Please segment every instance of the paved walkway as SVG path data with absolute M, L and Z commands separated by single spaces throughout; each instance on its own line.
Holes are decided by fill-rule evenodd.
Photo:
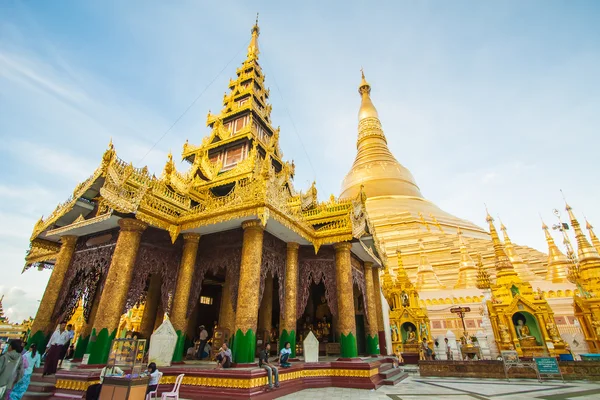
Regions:
M 557 400 L 570 399 L 583 400 L 600 399 L 600 383 L 582 381 L 562 383 L 562 381 L 546 381 L 539 383 L 534 380 L 512 380 L 508 382 L 504 380 L 482 379 L 432 378 L 423 378 L 416 376 L 411 376 L 395 386 L 384 386 L 377 390 L 366 390 L 339 388 L 307 389 L 290 395 L 280 397 L 280 399 L 291 400 L 344 400 L 348 399 L 365 400 L 410 400 L 443 399 L 459 400 L 476 399 L 482 400 L 491 399 L 508 400 L 523 399 Z

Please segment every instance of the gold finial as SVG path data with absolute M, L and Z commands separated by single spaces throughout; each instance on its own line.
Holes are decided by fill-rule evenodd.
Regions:
M 247 56 L 249 60 L 256 59 L 258 59 L 259 52 L 258 41 L 258 37 L 260 33 L 260 29 L 258 25 L 258 12 L 257 14 L 256 21 L 254 26 L 253 26 L 251 31 L 252 35 L 252 37 L 250 43 L 248 47 L 248 52 Z
M 546 225 L 542 219 L 542 230 L 543 228 L 548 248 L 548 260 L 547 271 L 545 279 L 554 283 L 561 283 L 566 282 L 568 272 L 570 265 L 569 261 L 556 245 L 547 225 Z
M 514 277 L 518 279 L 518 276 L 508 256 L 507 255 L 503 245 L 499 238 L 497 231 L 494 225 L 494 221 L 486 207 L 487 216 L 486 219 L 489 225 L 490 235 L 492 239 L 494 250 L 495 257 L 496 261 L 496 266 L 497 274 L 498 278 L 503 277 L 507 277 L 509 281 Z

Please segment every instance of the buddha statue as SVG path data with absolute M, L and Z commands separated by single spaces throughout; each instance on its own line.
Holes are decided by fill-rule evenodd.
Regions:
M 549 335 L 553 342 L 559 342 L 562 340 L 560 335 L 555 324 L 550 322 L 546 324 L 546 329 Z
M 392 342 L 398 342 L 399 340 L 399 338 L 398 329 L 395 323 L 392 323 L 392 324 L 390 327 L 391 330 Z
M 522 339 L 532 338 L 529 327 L 528 327 L 521 318 L 517 322 L 516 330 L 518 338 L 521 340 Z
M 416 334 L 414 330 L 412 325 L 408 325 L 407 330 L 407 336 L 406 343 L 415 343 L 417 340 Z
M 406 292 L 402 292 L 401 295 L 402 306 L 404 307 L 408 307 L 409 305 L 409 298 Z

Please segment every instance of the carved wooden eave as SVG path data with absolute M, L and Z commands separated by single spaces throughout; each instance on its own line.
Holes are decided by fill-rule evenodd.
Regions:
M 57 256 L 60 249 L 60 244 L 50 241 L 38 238 L 33 240 L 30 244 L 30 248 L 25 258 L 26 263 L 23 271 L 29 268 L 32 264 L 37 263 L 55 261 Z

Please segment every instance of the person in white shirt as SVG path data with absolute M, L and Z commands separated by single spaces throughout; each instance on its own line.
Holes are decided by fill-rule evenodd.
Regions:
M 68 340 L 63 344 L 59 358 L 58 367 L 58 368 L 62 368 L 62 363 L 67 353 L 69 347 L 74 337 L 74 330 L 72 324 L 68 324 L 66 328 L 66 332 L 68 336 Z
M 68 333 L 65 329 L 65 324 L 63 321 L 59 326 L 59 327 L 52 335 L 46 347 L 46 359 L 45 357 L 43 376 L 56 374 L 56 372 L 62 348 L 68 340 Z
M 151 393 L 149 392 L 155 391 L 158 386 L 159 382 L 160 374 L 155 363 L 153 362 L 152 362 L 148 365 L 146 373 L 150 378 L 147 389 L 146 394 Z
M 116 376 L 123 376 L 124 372 L 118 367 L 114 365 L 115 363 L 114 359 L 109 359 L 106 366 L 102 369 L 99 377 L 100 383 L 90 385 L 86 391 L 85 400 L 98 400 L 100 395 L 103 382 L 105 377 Z
M 203 357 L 202 358 L 202 353 L 207 342 L 208 337 L 208 333 L 204 325 L 199 326 L 200 332 L 199 338 L 200 342 L 198 349 L 197 358 L 201 360 Z

